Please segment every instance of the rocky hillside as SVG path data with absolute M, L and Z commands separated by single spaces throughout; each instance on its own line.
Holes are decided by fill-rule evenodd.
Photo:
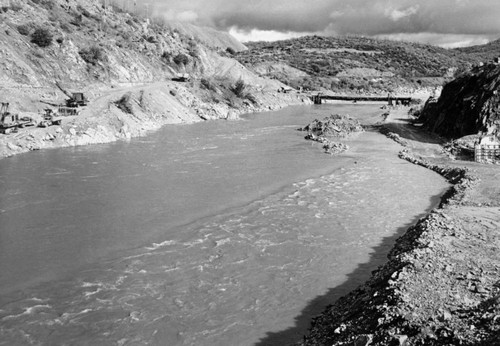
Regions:
M 500 65 L 488 64 L 482 67 L 477 67 L 445 85 L 438 100 L 431 100 L 426 103 L 420 118 L 430 130 L 446 137 L 453 138 L 459 138 L 468 135 L 480 133 L 491 134 L 499 134 L 500 118 Z
M 222 40 L 223 34 L 211 35 L 211 42 L 203 41 L 193 28 L 177 28 L 173 25 L 159 21 L 151 21 L 122 11 L 116 7 L 104 8 L 100 2 L 95 0 L 17 0 L 2 8 L 2 20 L 0 26 L 0 39 L 3 48 L 0 52 L 0 82 L 3 88 L 30 88 L 25 96 L 33 101 L 39 98 L 58 81 L 69 88 L 81 88 L 93 83 L 92 91 L 110 86 L 159 81 L 169 79 L 176 74 L 187 72 L 195 76 L 211 77 L 224 59 L 218 53 L 227 49 L 220 46 L 225 42 L 233 49 L 240 50 L 244 48 L 228 37 L 226 41 Z M 33 110 L 33 105 L 18 103 L 20 110 Z M 35 96 L 33 90 L 39 91 Z
M 61 91 L 84 92 L 90 101 L 88 106 L 83 108 L 78 116 L 64 118 L 62 126 L 45 129 L 25 129 L 14 135 L 0 135 L 0 157 L 26 151 L 48 147 L 108 142 L 114 140 L 139 135 L 168 123 L 189 122 L 233 117 L 238 113 L 268 110 L 309 101 L 304 95 L 276 93 L 283 84 L 278 81 L 259 77 L 232 58 L 232 53 L 246 48 L 227 34 L 150 18 L 127 12 L 115 5 L 105 7 L 100 0 L 13 0 L 0 9 L 0 76 L 1 102 L 10 102 L 10 112 L 40 120 L 42 109 L 63 103 L 68 96 Z M 178 79 L 179 75 L 188 76 L 188 80 Z
M 269 43 L 265 42 L 247 43 L 249 49 L 238 54 L 238 60 L 261 75 L 275 78 L 290 85 L 312 89 L 325 89 L 339 91 L 385 92 L 397 89 L 402 86 L 413 88 L 442 85 L 443 81 L 452 77 L 457 69 L 462 69 L 475 62 L 476 58 L 457 50 L 448 50 L 434 46 L 361 37 L 330 37 L 311 36 Z M 284 64 L 289 68 L 284 70 Z

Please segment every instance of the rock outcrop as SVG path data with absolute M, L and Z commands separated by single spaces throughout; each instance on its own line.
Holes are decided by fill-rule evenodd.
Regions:
M 438 100 L 432 99 L 428 100 L 420 117 L 430 131 L 449 138 L 457 138 L 478 133 L 499 135 L 500 129 L 500 65 L 490 64 L 485 66 L 476 68 L 445 85 Z

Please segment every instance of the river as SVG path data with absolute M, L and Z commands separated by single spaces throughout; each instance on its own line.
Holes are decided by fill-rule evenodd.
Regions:
M 269 345 L 290 343 L 305 332 L 309 319 L 331 302 L 368 278 L 371 271 L 383 263 L 395 237 L 438 203 L 448 185 L 439 175 L 397 159 L 401 147 L 378 133 L 369 131 L 346 141 L 351 150 L 339 155 L 324 154 L 319 144 L 305 141 L 297 128 L 332 113 L 347 113 L 367 124 L 380 120 L 380 109 L 373 105 L 336 105 L 292 107 L 276 112 L 246 115 L 239 121 L 220 121 L 166 127 L 145 137 L 112 144 L 39 151 L 0 160 L 0 345 Z

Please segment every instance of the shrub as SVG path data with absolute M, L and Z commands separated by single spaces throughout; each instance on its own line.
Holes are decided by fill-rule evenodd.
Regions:
M 185 65 L 189 63 L 189 58 L 187 55 L 180 53 L 174 57 L 173 60 L 177 65 Z
M 195 41 L 191 41 L 190 40 L 188 49 L 189 55 L 190 55 L 195 58 L 199 56 L 200 54 L 200 50 L 198 46 Z
M 84 16 L 88 18 L 93 18 L 93 15 L 87 10 L 80 5 L 77 5 L 77 10 Z
M 259 103 L 258 102 L 257 98 L 253 95 L 249 93 L 244 96 L 252 103 L 255 105 Z
M 163 51 L 162 56 L 161 54 L 161 59 L 168 63 L 169 62 L 170 62 L 171 57 L 171 53 L 167 52 L 168 51 Z
M 206 89 L 209 90 L 211 88 L 211 84 L 210 80 L 206 78 L 202 78 L 200 81 L 201 85 Z
M 49 10 L 51 10 L 54 8 L 55 4 L 53 0 L 31 0 L 32 3 L 40 5 L 44 7 Z
M 104 50 L 100 47 L 96 46 L 92 46 L 92 47 L 81 49 L 79 52 L 79 54 L 83 60 L 87 63 L 94 65 L 95 65 L 99 62 L 105 60 L 105 55 Z
M 72 29 L 69 25 L 68 23 L 62 23 L 61 25 L 61 29 L 66 32 L 68 33 L 72 33 Z
M 203 87 L 208 90 L 215 91 L 217 90 L 216 87 L 210 79 L 206 78 L 202 78 L 200 81 L 202 87 Z
M 18 12 L 18 11 L 22 10 L 23 7 L 17 4 L 12 4 L 11 3 L 10 10 L 14 12 Z
M 143 37 L 147 42 L 155 44 L 153 43 L 157 43 L 157 41 L 155 37 L 153 36 L 147 36 Z
M 227 47 L 226 52 L 232 55 L 236 54 L 236 51 L 231 47 Z
M 18 26 L 17 27 L 18 32 L 22 35 L 27 36 L 30 34 L 32 29 L 30 25 L 26 24 L 22 24 Z
M 52 43 L 53 36 L 51 32 L 48 29 L 44 28 L 37 28 L 31 36 L 31 42 L 41 47 L 47 47 L 51 45 Z
M 236 96 L 240 97 L 244 97 L 245 95 L 246 83 L 245 85 L 244 81 L 240 78 L 231 89 Z
M 123 95 L 119 100 L 115 101 L 115 105 L 121 110 L 126 113 L 131 114 L 133 114 L 133 109 L 131 101 L 131 94 L 129 93 L 127 93 Z

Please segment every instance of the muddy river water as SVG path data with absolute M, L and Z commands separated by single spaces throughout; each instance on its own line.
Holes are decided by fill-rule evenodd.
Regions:
M 296 128 L 332 113 L 347 113 L 368 124 L 380 120 L 380 108 L 372 105 L 323 105 L 286 108 L 282 111 L 244 116 L 242 121 L 223 121 L 167 127 L 146 137 L 107 145 L 40 151 L 0 160 L 0 345 L 279 345 L 294 341 L 307 329 L 310 318 L 335 299 L 362 283 L 379 264 L 383 263 L 395 237 L 438 203 L 439 197 L 449 185 L 437 174 L 397 159 L 399 145 L 377 133 L 369 131 L 347 141 L 350 150 L 338 156 L 324 155 L 319 144 L 306 141 Z

